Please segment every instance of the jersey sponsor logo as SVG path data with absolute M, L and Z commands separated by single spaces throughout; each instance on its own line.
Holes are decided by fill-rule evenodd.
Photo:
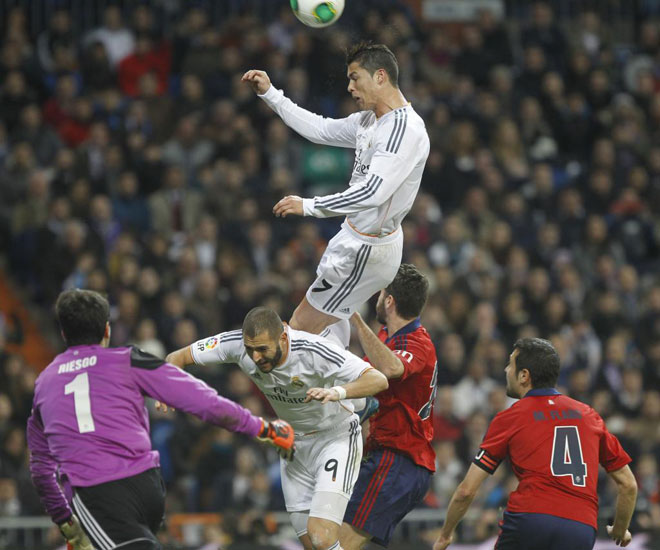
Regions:
M 357 158 L 354 162 L 353 172 L 357 174 L 363 175 L 367 174 L 370 168 L 370 165 L 366 165 L 361 163 L 359 158 Z
M 207 349 L 213 349 L 217 346 L 218 342 L 219 341 L 217 337 L 210 337 L 205 341 L 204 346 Z
M 301 404 L 305 402 L 306 397 L 289 397 L 283 394 L 277 393 L 264 393 L 264 394 L 269 400 L 274 401 L 293 404 Z
M 298 389 L 300 389 L 304 387 L 304 383 L 301 381 L 299 377 L 295 376 L 294 376 L 291 381 L 291 385 Z
M 341 313 L 348 314 L 350 311 L 351 310 L 347 307 L 343 308 L 340 308 L 338 311 Z
M 97 364 L 97 355 L 93 355 L 81 359 L 77 359 L 69 361 L 65 363 L 60 364 L 58 368 L 58 374 L 73 372 L 93 366 Z
M 332 284 L 328 282 L 324 277 L 319 284 L 323 285 L 318 287 L 314 287 L 310 290 L 313 292 L 323 292 L 328 290 L 332 288 Z

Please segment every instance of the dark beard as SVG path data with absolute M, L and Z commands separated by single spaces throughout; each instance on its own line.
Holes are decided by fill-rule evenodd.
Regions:
M 376 318 L 379 323 L 383 325 L 386 325 L 386 315 L 384 309 L 385 308 L 380 307 L 379 308 L 377 303 L 376 312 Z
M 282 348 L 281 348 L 278 343 L 278 349 L 274 356 L 273 356 L 272 360 L 269 361 L 273 368 L 278 365 L 282 357 L 283 353 Z

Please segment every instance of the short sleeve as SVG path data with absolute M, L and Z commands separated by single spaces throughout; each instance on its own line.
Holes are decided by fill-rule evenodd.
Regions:
M 399 380 L 404 380 L 412 375 L 420 373 L 431 364 L 435 365 L 435 358 L 430 362 L 429 354 L 435 350 L 429 349 L 428 343 L 418 338 L 397 338 L 392 351 L 401 359 L 405 371 Z
M 195 363 L 202 365 L 222 363 L 231 363 L 238 362 L 244 350 L 241 329 L 235 331 L 225 332 L 196 341 L 190 347 L 192 356 Z
M 631 457 L 627 454 L 616 437 L 607 430 L 601 418 L 600 421 L 603 425 L 603 433 L 600 440 L 599 451 L 599 462 L 608 473 L 619 469 L 628 464 L 632 461 Z
M 352 382 L 356 380 L 367 370 L 373 368 L 370 364 L 349 352 L 346 352 L 346 358 L 341 368 L 336 371 L 334 378 L 334 385 L 339 385 Z
M 510 439 L 512 434 L 511 430 L 511 426 L 516 424 L 511 419 L 510 409 L 497 414 L 491 423 L 477 453 L 472 462 L 490 474 L 494 473 L 498 466 L 506 457 L 508 453 Z

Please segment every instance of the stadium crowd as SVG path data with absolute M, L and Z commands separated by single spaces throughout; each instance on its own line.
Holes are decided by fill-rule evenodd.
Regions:
M 159 356 L 209 334 L 239 327 L 246 312 L 257 304 L 271 306 L 286 320 L 313 280 L 318 260 L 340 220 L 274 219 L 270 209 L 285 194 L 313 195 L 344 188 L 352 165 L 352 151 L 314 146 L 298 138 L 239 80 L 245 69 L 260 68 L 299 105 L 328 116 L 343 117 L 355 109 L 346 87 L 343 49 L 358 37 L 388 44 L 399 59 L 402 91 L 426 121 L 432 147 L 420 194 L 404 225 L 404 258 L 428 274 L 433 288 L 422 320 L 437 344 L 440 368 L 434 416 L 438 468 L 426 506 L 444 508 L 477 448 L 493 415 L 510 404 L 504 393 L 504 368 L 514 340 L 523 335 L 550 339 L 562 358 L 561 389 L 596 408 L 631 456 L 640 491 L 633 529 L 660 532 L 660 26 L 652 19 L 641 20 L 632 42 L 617 41 L 596 11 L 583 10 L 575 27 L 560 25 L 548 3 L 534 3 L 516 14 L 515 25 L 506 26 L 487 11 L 462 29 L 421 27 L 403 3 L 366 1 L 348 8 L 340 24 L 323 31 L 303 28 L 285 4 L 271 21 L 236 11 L 215 18 L 202 2 L 164 15 L 160 4 L 141 3 L 124 11 L 110 3 L 97 27 L 82 29 L 66 9 L 56 9 L 41 33 L 31 33 L 26 10 L 9 10 L 0 44 L 0 245 L 9 273 L 32 303 L 49 318 L 53 301 L 62 288 L 83 287 L 107 293 L 112 305 L 112 345 L 133 343 Z M 168 513 L 218 511 L 227 514 L 223 529 L 235 540 L 252 540 L 271 530 L 262 511 L 283 509 L 277 456 L 230 433 L 183 415 L 152 410 L 152 436 L 168 486 Z M 0 516 L 43 514 L 29 477 L 24 431 L 38 365 L 28 365 L 22 356 L 0 352 Z M 502 467 L 479 494 L 480 519 L 463 524 L 462 538 L 477 541 L 496 532 L 498 513 L 516 479 Z M 267 405 L 239 369 L 198 367 L 190 370 L 258 415 L 268 415 Z M 600 507 L 611 507 L 614 491 L 603 478 Z M 10 318 L 0 319 L 0 351 L 10 337 Z

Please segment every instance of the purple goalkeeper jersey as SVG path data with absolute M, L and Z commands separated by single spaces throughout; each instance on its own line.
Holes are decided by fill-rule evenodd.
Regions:
M 72 346 L 55 358 L 36 380 L 32 413 L 27 424 L 27 439 L 31 451 L 30 466 L 32 477 L 46 510 L 57 524 L 70 516 L 71 510 L 57 481 L 57 474 L 64 475 L 72 487 L 84 487 L 133 476 L 159 465 L 159 454 L 151 448 L 148 413 L 143 399 L 146 395 L 205 420 L 235 432 L 256 436 L 261 428 L 261 420 L 239 405 L 218 395 L 214 389 L 184 371 L 134 347 L 106 348 L 99 345 Z

